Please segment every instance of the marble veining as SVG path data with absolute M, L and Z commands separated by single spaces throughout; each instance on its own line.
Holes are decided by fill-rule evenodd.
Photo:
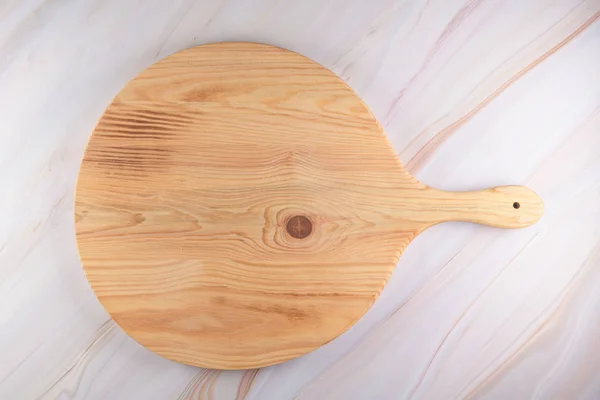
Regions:
M 277 1 L 273 0 L 74 1 L 10 0 L 0 3 L 0 365 L 0 399 L 568 399 L 600 399 L 600 55 L 600 0 L 556 0 L 508 1 L 480 0 Z M 546 202 L 545 215 L 538 224 L 515 232 L 461 223 L 444 223 L 422 233 L 407 249 L 379 300 L 353 328 L 331 343 L 301 358 L 263 369 L 225 372 L 199 369 L 171 362 L 141 347 L 115 325 L 97 301 L 84 276 L 76 251 L 73 226 L 73 196 L 79 163 L 91 131 L 108 103 L 126 82 L 150 64 L 171 53 L 195 45 L 226 40 L 255 41 L 281 46 L 308 56 L 339 74 L 364 99 L 384 128 L 400 159 L 420 181 L 440 189 L 463 190 L 518 183 L 534 188 Z

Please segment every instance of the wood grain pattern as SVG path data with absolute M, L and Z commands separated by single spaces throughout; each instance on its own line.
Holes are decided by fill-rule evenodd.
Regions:
M 0 243 L 0 399 L 49 400 L 209 399 L 213 400 L 370 399 L 550 399 L 597 400 L 600 396 L 600 258 L 600 96 L 600 3 L 596 0 L 467 1 L 419 0 L 342 1 L 178 0 L 167 2 L 8 0 L 0 5 Z M 406 169 L 425 184 L 445 190 L 468 190 L 517 183 L 533 188 L 545 200 L 544 216 L 538 223 L 520 230 L 494 229 L 467 223 L 443 223 L 426 230 L 408 245 L 381 295 L 365 315 L 342 336 L 304 356 L 260 370 L 214 372 L 173 362 L 140 345 L 113 323 L 88 284 L 77 253 L 73 224 L 73 202 L 77 173 L 91 132 L 110 101 L 139 72 L 171 53 L 201 44 L 229 40 L 255 41 L 277 45 L 310 57 L 343 78 L 372 110 Z
M 444 221 L 461 220 L 509 228 L 525 227 L 540 219 L 543 207 L 540 198 L 530 189 L 512 185 L 474 192 L 445 192 L 424 186 L 403 169 L 371 112 L 349 87 L 333 73 L 305 57 L 277 47 L 248 43 L 220 43 L 192 48 L 170 56 L 151 66 L 126 85 L 103 114 L 86 149 L 78 181 L 75 208 L 78 247 L 85 273 L 100 301 L 119 325 L 139 343 L 172 360 L 203 367 L 225 369 L 254 368 L 274 364 L 302 355 L 334 339 L 357 321 L 378 297 L 408 243 L 427 227 Z

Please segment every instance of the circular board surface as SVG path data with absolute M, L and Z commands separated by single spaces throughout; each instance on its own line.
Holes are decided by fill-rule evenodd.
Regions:
M 254 368 L 278 363 L 302 355 L 334 339 L 358 320 L 378 297 L 408 242 L 429 225 L 451 218 L 427 212 L 427 193 L 440 201 L 438 193 L 415 180 L 402 168 L 374 117 L 353 91 L 329 70 L 298 54 L 271 46 L 248 43 L 220 43 L 196 47 L 171 55 L 148 68 L 124 87 L 107 109 L 93 133 L 82 163 L 76 191 L 75 213 L 78 248 L 85 273 L 99 300 L 118 324 L 139 343 L 172 360 L 203 367 L 226 369 Z M 512 188 L 498 199 L 504 217 L 520 227 L 533 222 L 514 215 Z M 525 194 L 519 216 L 526 212 L 529 204 Z

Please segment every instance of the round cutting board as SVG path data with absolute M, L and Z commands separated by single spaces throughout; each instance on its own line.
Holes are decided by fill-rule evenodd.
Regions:
M 426 187 L 404 170 L 373 115 L 352 90 L 329 70 L 298 54 L 277 47 L 247 43 L 218 43 L 184 50 L 155 63 L 126 85 L 112 102 L 96 126 L 84 156 L 77 185 L 75 209 L 77 243 L 84 271 L 98 298 L 117 323 L 139 343 L 172 360 L 204 367 L 226 369 L 254 368 L 277 363 L 302 355 L 334 339 L 358 320 L 378 297 L 408 242 L 430 225 L 449 220 L 462 220 L 502 227 L 524 227 L 540 218 L 543 204 L 536 194 L 525 187 L 509 186 L 473 192 L 445 192 Z

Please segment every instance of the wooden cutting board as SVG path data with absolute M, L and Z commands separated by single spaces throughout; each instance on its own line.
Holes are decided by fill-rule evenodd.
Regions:
M 427 227 L 445 221 L 460 220 L 514 229 L 535 223 L 543 212 L 542 200 L 531 190 L 514 185 L 472 192 L 446 192 L 427 187 L 405 171 L 371 112 L 350 88 L 333 73 L 301 55 L 272 46 L 247 43 L 218 43 L 185 50 L 154 64 L 126 85 L 106 110 L 92 136 L 84 156 L 77 185 L 75 209 L 77 243 L 85 273 L 98 298 L 117 323 L 140 344 L 172 360 L 203 367 L 229 369 L 261 367 L 289 360 L 331 341 L 360 319 L 378 297 L 407 244 Z

